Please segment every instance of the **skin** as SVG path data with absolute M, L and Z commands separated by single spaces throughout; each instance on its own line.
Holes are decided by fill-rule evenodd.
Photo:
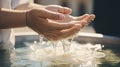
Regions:
M 35 4 L 25 4 L 18 6 L 15 10 L 11 10 L 2 8 L 0 8 L 0 29 L 11 28 L 18 27 L 22 27 L 27 26 L 29 27 L 39 34 L 43 35 L 45 37 L 49 40 L 53 41 L 58 40 L 69 37 L 69 36 L 73 35 L 78 32 L 85 26 L 89 24 L 89 22 L 95 18 L 96 17 L 92 14 L 86 14 L 82 16 L 76 17 L 74 17 L 67 14 L 70 14 L 72 12 L 71 9 L 64 7 L 53 5 L 47 6 L 43 6 Z M 10 21 L 12 22 L 9 22 Z

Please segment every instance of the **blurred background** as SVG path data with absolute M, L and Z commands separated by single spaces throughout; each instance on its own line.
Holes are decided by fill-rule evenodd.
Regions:
M 79 16 L 84 14 L 87 13 L 94 13 L 96 16 L 95 20 L 92 23 L 88 24 L 90 25 L 81 30 L 81 32 L 94 33 L 98 33 L 106 35 L 115 36 L 120 37 L 120 22 L 119 17 L 120 19 L 119 15 L 120 17 L 120 1 L 118 0 L 30 0 L 30 2 L 39 3 L 37 4 L 46 5 L 59 5 L 71 8 L 73 11 L 71 15 L 75 16 Z M 16 28 L 15 31 L 16 33 L 21 32 L 33 32 L 32 30 L 26 27 L 25 28 Z M 26 28 L 26 31 L 25 29 Z

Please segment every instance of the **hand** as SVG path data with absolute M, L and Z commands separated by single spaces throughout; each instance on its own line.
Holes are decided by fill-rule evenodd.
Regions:
M 86 14 L 82 16 L 76 17 L 69 15 L 72 11 L 70 8 L 64 7 L 57 5 L 47 5 L 49 6 L 45 6 L 44 8 L 50 11 L 51 11 L 64 14 L 65 15 L 65 19 L 63 20 L 48 20 L 50 21 L 54 21 L 62 23 L 77 23 L 77 22 L 81 25 L 81 29 L 90 23 L 91 20 L 94 20 L 95 16 L 96 15 L 91 14 L 91 16 L 88 14 Z M 89 19 L 84 19 L 87 18 Z M 90 16 L 90 17 L 89 18 L 89 16 Z
M 73 23 L 81 25 L 81 29 L 82 28 L 86 26 L 92 21 L 94 20 L 95 16 L 94 14 L 84 14 L 84 15 L 77 17 L 76 17 L 69 15 L 65 15 L 65 19 L 61 20 L 52 20 L 50 21 L 55 21 L 61 23 Z
M 70 8 L 60 6 L 56 5 L 49 5 L 44 7 L 46 8 L 44 9 L 48 9 L 47 10 L 55 12 L 64 14 L 65 15 L 65 19 L 63 20 L 50 20 L 49 18 L 49 21 L 53 21 L 63 23 L 75 23 L 80 25 L 81 26 L 80 29 L 81 29 L 86 26 L 90 23 L 90 21 L 94 20 L 95 16 L 96 15 L 91 14 L 90 16 L 90 14 L 86 14 L 82 16 L 76 17 L 69 15 L 72 11 Z
M 27 25 L 32 29 L 38 33 L 42 35 L 48 39 L 49 40 L 57 40 L 65 38 L 70 36 L 79 31 L 80 27 L 79 25 L 71 23 L 60 23 L 53 21 L 49 21 L 48 18 L 50 19 L 57 20 L 63 20 L 64 19 L 64 15 L 59 13 L 52 12 L 44 9 L 33 9 L 27 12 Z
M 32 20 L 33 22 L 30 22 L 30 23 L 29 26 L 30 27 L 34 30 L 40 34 L 41 34 L 45 37 L 50 40 L 57 40 L 65 38 L 75 34 L 76 33 L 80 31 L 78 30 L 80 30 L 85 26 L 88 24 L 90 24 L 88 23 L 96 17 L 93 15 L 86 14 L 82 16 L 78 17 L 74 17 L 67 14 L 69 14 L 73 11 L 72 10 L 68 8 L 59 6 L 50 5 L 43 8 L 45 8 L 43 11 L 42 9 L 42 13 L 40 12 L 38 12 L 42 14 L 40 14 L 41 17 L 37 17 L 39 16 L 39 14 L 33 15 L 35 16 L 31 16 L 30 15 L 31 19 L 30 21 Z M 57 12 L 54 14 L 60 13 L 65 14 L 65 15 L 64 19 L 60 20 L 61 19 L 56 19 L 54 18 L 58 18 L 58 17 L 52 14 L 49 15 L 49 12 L 51 13 L 52 10 L 52 13 Z M 36 7 L 39 7 L 39 5 L 36 5 L 35 9 L 39 9 Z M 36 11 L 34 11 L 30 13 L 30 14 L 34 14 L 34 12 L 36 13 Z M 46 9 L 49 10 L 49 11 L 44 10 Z M 37 19 L 35 20 L 32 19 Z M 52 19 L 54 20 L 49 20 Z M 61 23 L 58 23 L 59 22 Z

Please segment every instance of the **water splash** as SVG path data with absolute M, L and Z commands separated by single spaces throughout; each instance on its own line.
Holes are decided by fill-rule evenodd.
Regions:
M 31 52 L 30 52 L 28 56 L 29 56 L 30 59 L 36 61 L 40 62 L 41 66 L 42 67 L 94 67 L 92 66 L 97 67 L 98 61 L 95 60 L 101 58 L 105 57 L 105 54 L 99 51 L 103 50 L 102 49 L 101 45 L 99 44 L 93 45 L 89 43 L 87 44 L 78 44 L 78 43 L 67 40 L 62 40 L 60 41 L 54 42 L 50 42 L 48 47 L 48 45 L 45 46 L 47 47 L 42 48 L 38 48 L 39 45 L 34 45 L 33 43 L 30 47 Z M 45 43 L 43 44 L 48 44 L 48 42 L 46 41 L 42 41 Z M 32 50 L 31 48 L 32 46 Z M 42 43 L 41 44 L 42 46 Z M 33 49 L 34 48 L 36 49 Z

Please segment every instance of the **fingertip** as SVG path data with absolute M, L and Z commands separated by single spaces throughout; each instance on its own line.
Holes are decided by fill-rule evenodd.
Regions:
M 91 14 L 92 17 L 93 15 L 94 19 L 96 17 L 95 14 Z
M 93 14 L 91 14 L 91 15 L 92 20 L 91 18 L 92 22 L 94 20 L 96 16 Z
M 72 13 L 72 9 L 68 8 L 69 7 L 64 7 L 64 14 L 71 14 Z

